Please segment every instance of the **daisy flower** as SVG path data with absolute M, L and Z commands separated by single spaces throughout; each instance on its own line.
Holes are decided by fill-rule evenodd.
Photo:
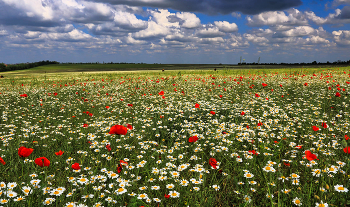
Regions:
M 323 202 L 322 200 L 321 203 L 316 203 L 316 206 L 314 207 L 328 207 L 328 204 Z
M 220 187 L 221 186 L 215 185 L 211 186 L 217 191 L 219 191 Z
M 342 186 L 344 185 L 337 185 L 335 186 L 334 186 L 336 191 L 339 192 L 348 192 L 348 189 L 344 187 Z
M 180 193 L 176 191 L 170 191 L 169 194 L 171 198 L 178 198 L 180 195 Z
M 301 200 L 297 197 L 293 199 L 293 203 L 298 206 L 301 206 L 302 204 Z

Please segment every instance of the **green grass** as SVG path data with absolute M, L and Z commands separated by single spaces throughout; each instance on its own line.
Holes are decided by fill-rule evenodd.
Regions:
M 339 191 L 338 184 L 349 190 L 350 154 L 344 153 L 343 148 L 349 145 L 349 140 L 345 140 L 345 135 L 349 135 L 349 68 L 265 69 L 173 70 L 126 71 L 114 72 L 109 71 L 99 72 L 100 68 L 87 72 L 78 72 L 82 67 L 74 68 L 69 72 L 50 66 L 51 70 L 61 73 L 4 73 L 5 78 L 0 79 L 0 136 L 2 142 L 0 156 L 7 164 L 0 166 L 0 186 L 14 182 L 18 185 L 13 188 L 1 187 L 0 200 L 6 206 L 43 206 L 45 201 L 52 206 L 68 206 L 69 202 L 91 206 L 101 205 L 106 206 L 158 206 L 154 198 L 160 199 L 160 206 L 294 206 L 298 199 L 305 206 L 314 206 L 322 201 L 331 206 L 344 206 L 349 203 L 348 193 Z M 134 127 L 125 135 L 112 135 L 108 133 L 111 126 L 129 124 Z M 41 167 L 35 164 L 35 158 L 45 157 L 50 160 L 50 167 Z M 34 149 L 28 157 L 20 157 L 17 150 L 22 146 Z M 318 160 L 310 161 L 303 159 L 306 149 L 317 155 Z M 130 168 L 124 166 L 121 172 L 117 173 L 120 160 L 127 161 Z M 215 170 L 209 163 L 209 158 L 215 158 L 219 167 Z M 75 172 L 72 168 L 73 163 L 80 163 L 81 171 Z M 31 187 L 32 193 L 26 196 L 22 189 L 26 186 Z M 11 199 L 5 193 L 9 189 L 18 195 Z M 56 191 L 61 193 L 57 188 L 65 189 L 61 196 L 49 195 Z M 192 143 L 187 140 L 192 136 L 198 136 L 199 140 Z M 143 194 L 150 198 L 150 202 L 137 198 Z M 77 181 L 83 178 L 90 180 L 88 185 Z M 31 180 L 40 180 L 39 186 L 32 185 Z M 312 172 L 318 169 L 321 177 L 314 176 Z M 274 168 L 275 172 L 266 172 L 269 166 Z M 296 186 L 292 176 L 299 176 Z M 177 191 L 169 198 L 165 198 L 171 191 Z M 60 150 L 64 151 L 62 156 L 55 155 Z M 106 149 L 107 143 L 112 148 L 111 152 Z M 187 186 L 180 185 L 183 180 L 187 182 Z M 160 180 L 160 176 L 167 176 L 166 180 Z M 322 126 L 323 122 L 328 124 L 327 129 Z M 259 155 L 250 154 L 254 149 Z M 123 188 L 125 193 L 116 195 Z M 289 178 L 283 183 L 281 177 Z M 44 67 L 35 70 L 50 70 Z M 313 126 L 319 127 L 318 131 L 313 130 Z M 14 201 L 21 196 L 24 200 Z M 158 94 L 164 90 L 164 97 Z M 336 92 L 341 93 L 340 97 L 335 96 Z M 157 185 L 160 190 L 152 190 Z M 20 97 L 25 93 L 29 97 Z M 172 176 L 176 172 L 180 177 Z M 248 178 L 248 173 L 254 177 Z M 197 102 L 200 106 L 195 108 Z

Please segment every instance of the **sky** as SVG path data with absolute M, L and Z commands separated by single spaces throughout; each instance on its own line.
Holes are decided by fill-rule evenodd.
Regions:
M 177 64 L 238 64 L 241 58 L 250 63 L 255 62 L 266 63 L 329 62 L 350 60 L 350 0 L 163 0 L 0 0 L 0 61 L 7 64 L 48 60 L 62 62 L 119 62 Z

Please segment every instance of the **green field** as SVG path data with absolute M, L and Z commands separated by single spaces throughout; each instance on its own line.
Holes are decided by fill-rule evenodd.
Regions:
M 98 65 L 51 65 L 25 70 L 0 73 L 5 77 L 0 79 L 0 139 L 0 205 L 7 206 L 164 206 L 286 206 L 350 206 L 349 190 L 350 186 L 349 94 L 350 86 L 350 67 L 302 68 L 238 68 L 222 65 L 128 65 L 102 64 Z

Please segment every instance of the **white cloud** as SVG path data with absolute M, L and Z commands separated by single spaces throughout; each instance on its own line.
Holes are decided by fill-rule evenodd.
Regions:
M 21 10 L 27 17 L 38 17 L 42 19 L 43 20 L 52 20 L 54 17 L 54 12 L 51 7 L 47 6 L 44 5 L 48 3 L 48 2 L 44 0 L 45 1 L 39 0 L 2 0 L 4 3 L 11 6 Z
M 295 9 L 291 9 L 289 10 L 288 11 L 288 16 L 282 11 L 274 11 L 261 13 L 257 15 L 249 16 L 246 18 L 248 22 L 247 24 L 250 26 L 260 26 L 267 25 L 271 26 L 276 25 L 307 25 L 308 23 L 307 21 L 299 10 Z
M 201 22 L 200 20 L 195 14 L 187 12 L 178 12 L 177 14 L 176 12 L 176 17 L 177 17 L 183 20 L 184 21 L 181 25 L 182 28 L 186 28 L 191 29 L 196 28 L 201 26 Z
M 336 31 L 333 31 L 332 33 L 334 37 L 335 42 L 340 45 L 350 45 L 350 30 L 340 30 Z
M 306 41 L 314 44 L 326 44 L 330 43 L 330 41 L 324 38 L 317 36 L 312 36 L 314 35 L 310 36 L 309 38 L 306 38 Z
M 296 28 L 292 29 L 282 32 L 282 34 L 289 37 L 306 36 L 311 34 L 315 32 L 315 29 L 309 26 L 301 26 L 297 27 L 294 27 Z
M 230 23 L 226 21 L 214 21 L 214 25 L 218 27 L 219 31 L 225 32 L 229 33 L 238 31 L 238 26 L 234 23 Z
M 197 31 L 196 35 L 199 37 L 204 38 L 208 38 L 221 37 L 225 36 L 225 33 L 220 31 L 218 31 L 220 30 L 216 27 L 212 28 L 208 28 L 206 30 L 205 28 L 198 31 Z

